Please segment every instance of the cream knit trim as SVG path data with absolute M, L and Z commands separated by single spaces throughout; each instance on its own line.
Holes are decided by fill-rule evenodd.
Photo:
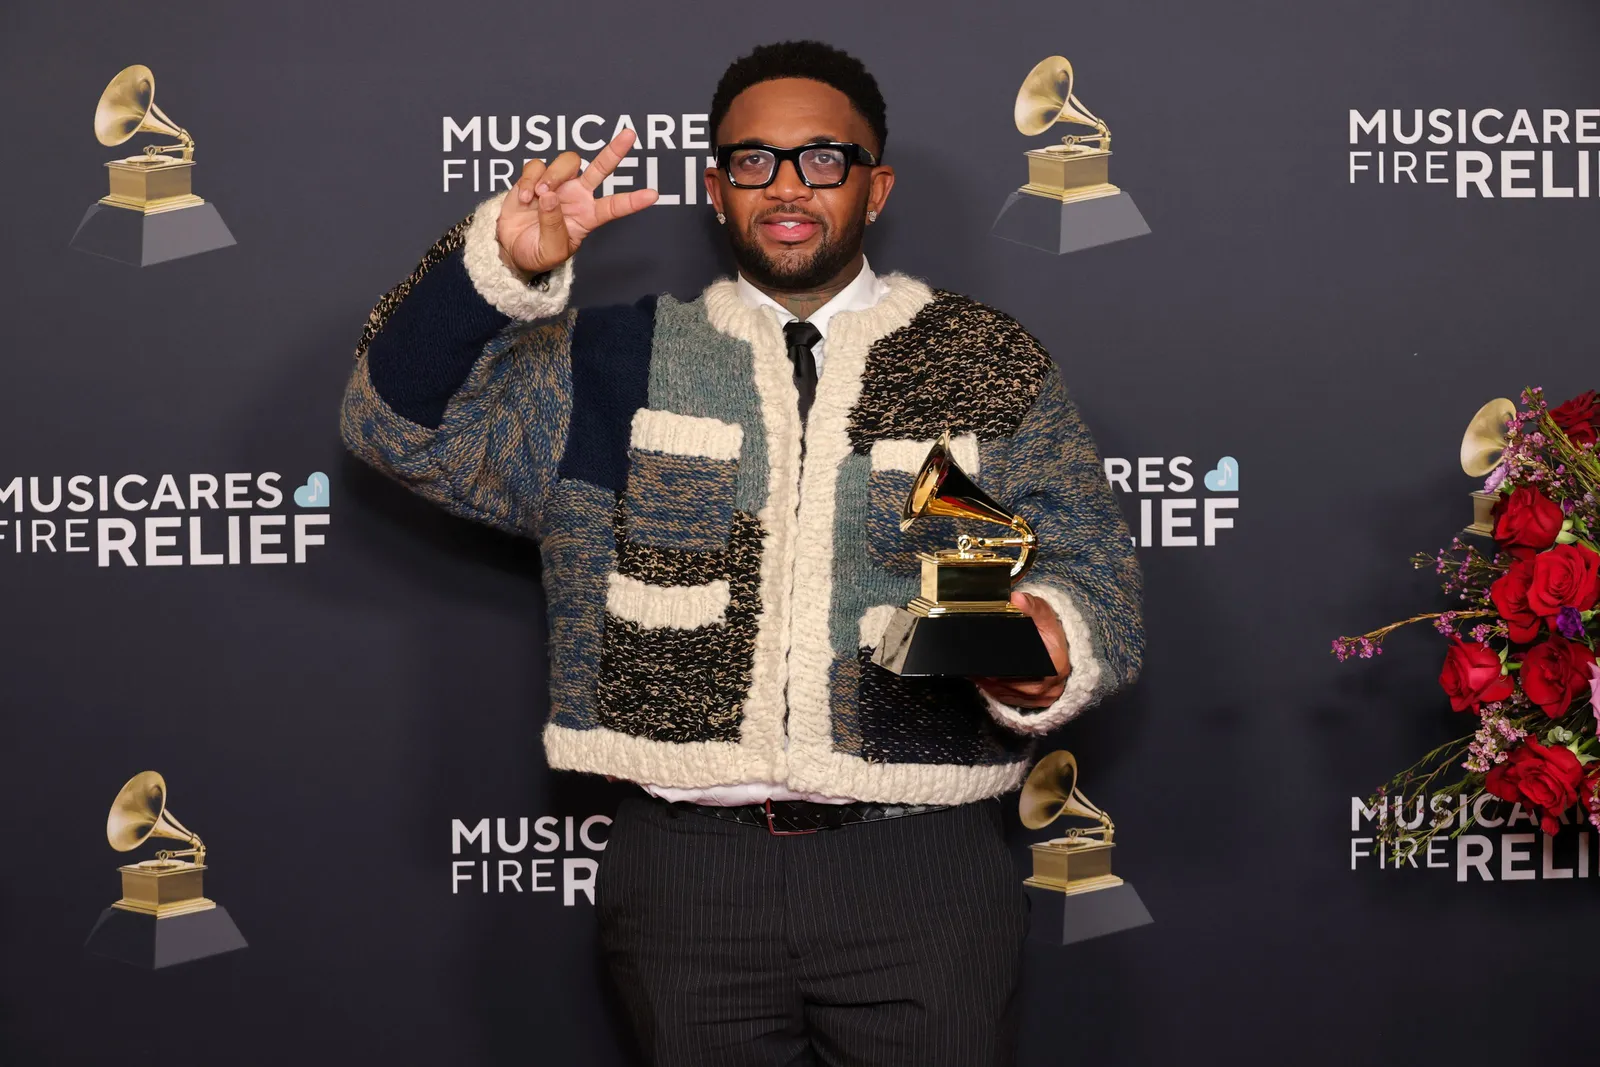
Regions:
M 1048 707 L 1033 709 L 1020 709 L 1000 702 L 986 692 L 982 693 L 992 715 L 1002 725 L 1017 732 L 1037 735 L 1046 733 L 1075 717 L 1093 702 L 1103 671 L 1103 663 L 1093 655 L 1092 634 L 1085 619 L 1070 596 L 1061 588 L 1040 582 L 1027 582 L 1017 587 L 1019 591 L 1043 598 L 1055 610 L 1067 638 L 1071 669 L 1061 696 Z
M 632 419 L 630 443 L 632 448 L 680 455 L 730 461 L 739 459 L 743 430 L 742 426 L 707 417 L 686 415 L 664 410 L 641 408 L 636 411 Z
M 703 294 L 708 321 L 717 331 L 748 344 L 752 354 L 752 375 L 758 398 L 768 457 L 768 497 L 756 515 L 765 534 L 759 571 L 760 611 L 748 694 L 742 711 L 741 744 L 769 769 L 765 776 L 726 778 L 708 785 L 756 781 L 782 782 L 788 774 L 785 732 L 789 632 L 792 592 L 789 581 L 795 557 L 800 446 L 798 402 L 781 328 L 770 308 L 749 307 L 739 298 L 736 282 L 726 279 L 713 283 Z
M 607 611 L 614 616 L 648 629 L 661 628 L 689 629 L 724 623 L 730 599 L 729 581 L 718 579 L 702 585 L 680 586 L 652 585 L 618 573 L 608 576 Z
M 565 309 L 570 293 L 573 273 L 572 259 L 568 260 L 550 274 L 545 289 L 532 287 L 527 276 L 509 267 L 501 258 L 496 230 L 504 194 L 489 197 L 478 206 L 465 234 L 463 255 L 467 273 L 479 295 L 499 311 L 515 320 L 530 321 L 551 317 Z
M 914 474 L 918 473 L 935 443 L 934 440 L 886 439 L 874 442 L 871 448 L 871 469 L 875 471 L 902 471 Z M 950 453 L 964 472 L 975 477 L 979 470 L 979 445 L 975 434 L 965 433 L 951 438 Z
M 890 794 L 872 781 L 894 765 L 871 764 L 833 752 L 830 673 L 834 655 L 829 630 L 835 550 L 834 537 L 838 472 L 853 448 L 848 433 L 848 416 L 860 397 L 869 346 L 907 324 L 932 300 L 932 291 L 919 280 L 895 273 L 885 279 L 889 291 L 873 308 L 838 313 L 829 324 L 828 352 L 808 421 L 794 573 L 793 615 L 790 622 L 788 703 L 789 787 L 798 791 L 869 800 L 888 799 Z M 945 768 L 923 767 L 917 771 L 917 795 L 938 795 L 955 788 L 953 781 L 948 788 L 929 776 Z M 902 789 L 912 786 L 901 773 Z M 840 759 L 861 764 L 854 768 Z
M 779 780 L 778 769 L 745 742 L 672 742 L 656 741 L 604 728 L 576 729 L 560 726 L 552 722 L 542 732 L 547 761 L 551 769 L 579 771 L 624 778 L 631 781 L 669 787 L 696 789 L 736 783 Z
M 826 791 L 806 786 L 805 791 L 872 802 L 896 803 L 963 804 L 1015 790 L 1021 783 L 1027 767 L 1026 761 L 984 765 L 885 763 L 868 761 L 836 751 L 829 751 L 820 757 L 808 752 L 803 779 L 791 771 L 788 786 L 799 791 L 796 781 L 826 781 Z

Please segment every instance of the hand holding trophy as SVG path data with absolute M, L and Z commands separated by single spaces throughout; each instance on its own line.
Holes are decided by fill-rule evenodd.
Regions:
M 959 536 L 956 548 L 921 554 L 921 593 L 892 617 L 874 655 L 874 663 L 902 676 L 965 676 L 983 678 L 986 685 L 996 685 L 998 679 L 1028 679 L 1041 684 L 1015 683 L 1028 689 L 1025 705 L 1038 704 L 1064 678 L 1069 666 L 1065 638 L 1050 606 L 1012 590 L 1032 566 L 1039 542 L 1028 520 L 987 496 L 953 460 L 948 430 L 924 459 L 903 507 L 900 523 L 902 532 L 933 516 L 983 522 L 1003 527 L 1007 534 L 996 537 Z M 1016 548 L 1015 557 L 996 552 L 995 548 Z M 1046 634 L 1053 630 L 1056 648 L 1047 647 Z
M 657 191 L 644 188 L 597 198 L 594 193 L 619 164 L 637 139 L 634 131 L 625 129 L 600 151 L 585 170 L 576 152 L 563 152 L 549 163 L 530 159 L 518 181 L 503 199 L 497 228 L 502 260 L 515 269 L 531 275 L 549 272 L 567 261 L 594 230 L 613 220 L 642 210 L 657 201 Z

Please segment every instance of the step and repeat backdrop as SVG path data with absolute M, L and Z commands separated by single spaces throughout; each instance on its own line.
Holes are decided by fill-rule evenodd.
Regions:
M 1094 432 L 1146 569 L 1149 654 L 1141 681 L 1045 741 L 1077 753 L 1084 791 L 1117 820 L 1117 870 L 1136 886 L 1155 923 L 1069 947 L 1029 946 L 1022 1064 L 1537 1062 L 1580 1046 L 1557 1022 L 1589 1007 L 1597 850 L 1586 826 L 1566 825 L 1543 856 L 1526 815 L 1489 805 L 1484 826 L 1385 868 L 1367 796 L 1414 755 L 1461 732 L 1436 681 L 1444 640 L 1404 633 L 1372 664 L 1336 664 L 1328 641 L 1444 601 L 1407 556 L 1445 543 L 1471 516 L 1456 446 L 1478 404 L 1537 383 L 1556 401 L 1599 384 L 1591 258 L 1600 227 L 1600 12 L 1582 0 L 1539 3 L 827 3 L 783 11 L 737 4 L 297 3 L 240 6 L 151 3 L 9 4 L 0 15 L 0 83 L 12 117 L 0 188 L 10 219 L 0 251 L 0 728 L 7 847 L 0 887 L 0 1064 L 632 1064 L 634 1054 L 596 956 L 592 890 L 622 785 L 546 770 L 538 738 L 548 708 L 545 618 L 537 546 L 447 517 L 348 458 L 337 437 L 340 397 L 368 310 L 439 235 L 535 156 L 596 149 L 622 125 L 641 138 L 612 188 L 656 187 L 660 204 L 597 235 L 577 258 L 575 301 L 610 304 L 665 290 L 686 299 L 731 268 L 698 179 L 712 150 L 709 97 L 725 64 L 763 41 L 816 36 L 860 55 L 884 87 L 898 186 L 867 247 L 874 269 L 906 271 L 1006 310 L 1046 343 Z M 1116 136 L 1109 174 L 1143 222 L 1064 255 L 992 232 L 1035 150 L 1085 126 L 1020 133 L 1012 107 L 1027 72 L 1053 53 L 1072 60 L 1076 98 Z M 205 841 L 205 890 L 245 948 L 154 970 L 90 954 L 84 942 L 123 887 L 118 867 L 189 846 L 182 831 L 115 852 L 105 827 L 142 839 L 150 804 Z M 1034 839 L 1009 814 L 1020 880 Z M 164 145 L 185 167 L 141 161 L 144 145 Z

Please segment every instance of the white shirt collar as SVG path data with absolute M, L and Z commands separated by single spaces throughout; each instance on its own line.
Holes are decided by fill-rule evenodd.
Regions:
M 810 314 L 807 320 L 817 328 L 825 344 L 831 319 L 838 312 L 862 310 L 875 306 L 889 291 L 889 286 L 872 271 L 864 256 L 861 270 L 854 279 L 826 303 Z M 781 327 L 798 317 L 751 283 L 742 274 L 738 276 L 737 289 L 741 301 L 751 307 L 767 306 L 773 310 Z

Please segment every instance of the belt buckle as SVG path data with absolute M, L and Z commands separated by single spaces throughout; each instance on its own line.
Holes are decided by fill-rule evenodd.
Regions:
M 764 809 L 769 833 L 774 836 L 796 836 L 814 834 L 820 831 L 821 827 L 807 830 L 789 831 L 780 831 L 775 828 L 774 819 L 774 813 L 772 807 L 772 801 L 769 797 L 765 802 Z

